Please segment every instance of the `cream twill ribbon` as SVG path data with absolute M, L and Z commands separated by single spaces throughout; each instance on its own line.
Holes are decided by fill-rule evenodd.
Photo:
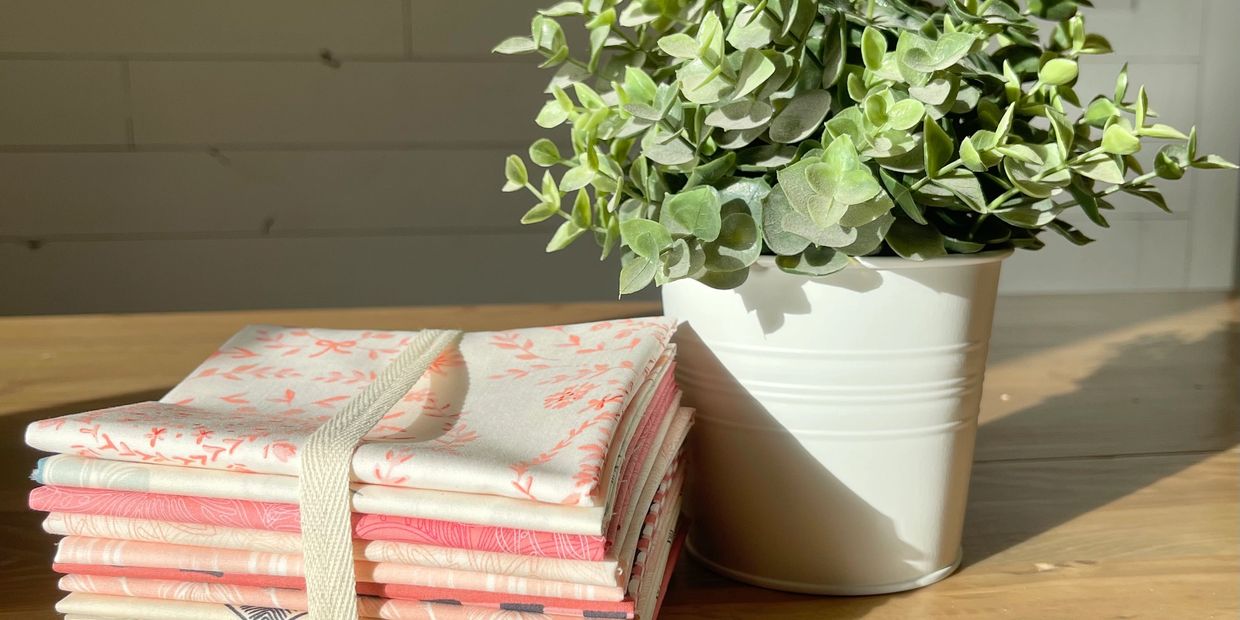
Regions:
M 343 410 L 314 431 L 303 448 L 299 494 L 306 588 L 310 615 L 315 620 L 354 620 L 358 618 L 352 535 L 350 496 L 350 478 L 352 455 L 359 443 L 417 382 L 443 352 L 459 343 L 462 332 L 426 330 L 419 333 L 409 345 L 382 371 L 374 382 L 347 403 Z

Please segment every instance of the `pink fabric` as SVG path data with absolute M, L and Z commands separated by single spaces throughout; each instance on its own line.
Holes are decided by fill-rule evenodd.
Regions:
M 302 555 L 182 546 L 143 542 L 70 536 L 60 539 L 54 561 L 62 563 L 129 566 L 300 577 L 305 575 Z M 596 601 L 622 601 L 626 590 L 620 587 L 599 586 L 542 579 L 526 578 L 414 565 L 363 561 L 354 561 L 354 570 L 359 581 L 505 593 L 531 596 Z
M 305 589 L 271 586 L 261 578 L 241 579 L 233 583 L 218 581 L 190 581 L 182 578 L 180 571 L 163 569 L 163 577 L 135 577 L 72 572 L 60 580 L 60 587 L 64 591 L 148 598 L 264 606 L 295 610 L 306 610 Z M 506 595 L 449 589 L 370 583 L 358 583 L 358 594 L 402 601 L 428 602 L 494 609 L 524 608 L 554 615 L 577 617 L 615 617 L 632 618 L 635 613 L 633 601 L 609 602 L 587 602 L 565 599 Z
M 638 397 L 657 388 L 655 372 L 665 370 L 674 320 L 655 316 L 576 325 L 466 334 L 457 348 L 443 355 L 357 449 L 352 460 L 352 475 L 361 483 L 494 495 L 573 506 L 605 505 L 613 445 L 645 407 Z M 27 428 L 27 443 L 40 450 L 96 458 L 210 469 L 298 476 L 301 453 L 308 435 L 363 389 L 410 343 L 414 333 L 251 326 L 244 328 L 159 402 L 140 403 L 35 422 Z
M 131 518 L 207 524 L 241 528 L 293 532 L 300 531 L 299 510 L 296 505 L 66 487 L 43 486 L 32 490 L 29 506 L 38 511 L 100 514 Z M 354 515 L 355 537 L 366 540 L 382 540 L 543 557 L 598 561 L 604 558 L 607 540 L 602 536 L 574 535 L 485 526 L 478 526 L 414 518 L 377 515 Z
M 674 381 L 664 384 L 654 397 L 654 406 L 645 415 L 637 429 L 633 447 L 621 472 L 617 493 L 613 507 L 614 511 L 604 532 L 610 541 L 615 541 L 623 528 L 627 515 L 626 510 L 635 493 L 639 493 L 645 481 L 641 476 L 644 467 L 659 447 L 656 443 L 659 431 L 665 420 L 673 414 L 672 405 L 680 393 Z

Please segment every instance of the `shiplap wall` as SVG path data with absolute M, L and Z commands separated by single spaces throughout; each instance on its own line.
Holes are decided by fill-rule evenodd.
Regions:
M 615 264 L 600 263 L 588 243 L 555 257 L 541 253 L 549 230 L 515 225 L 528 200 L 498 192 L 504 154 L 524 148 L 539 133 L 533 122 L 545 76 L 526 61 L 493 58 L 487 51 L 498 39 L 527 29 L 530 12 L 547 0 L 355 0 L 349 3 L 320 0 L 110 0 L 0 0 L 0 314 L 27 313 L 603 299 L 614 296 Z M 1090 249 L 1067 248 L 1012 259 L 1004 285 L 1008 291 L 1222 288 L 1231 284 L 1236 228 L 1236 176 L 1196 176 L 1168 193 L 1178 212 L 1171 217 L 1134 203 Z M 1230 26 L 1240 22 L 1240 3 L 1233 0 L 1101 0 L 1091 23 L 1111 35 L 1121 55 L 1087 67 L 1085 80 L 1103 92 L 1122 61 L 1132 61 L 1134 83 L 1148 83 L 1164 116 L 1175 123 L 1204 125 L 1203 147 L 1240 157 L 1240 125 L 1228 102 L 1240 100 L 1240 78 L 1230 64 L 1240 50 Z

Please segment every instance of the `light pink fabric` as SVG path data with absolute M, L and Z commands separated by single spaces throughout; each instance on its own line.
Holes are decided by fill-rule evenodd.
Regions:
M 215 549 L 78 537 L 65 537 L 58 543 L 55 562 L 70 564 L 99 564 L 227 573 L 241 573 L 290 577 L 304 577 L 303 561 L 301 555 Z M 625 588 L 587 585 L 400 564 L 356 561 L 354 570 L 359 581 L 505 593 L 532 596 L 597 601 L 619 601 L 624 599 Z
M 168 571 L 170 579 L 156 579 L 107 576 L 83 574 L 69 574 L 61 578 L 58 585 L 63 591 L 169 600 L 270 607 L 299 611 L 308 609 L 305 590 L 245 585 L 184 581 L 176 578 L 177 571 Z M 538 608 L 545 614 L 575 617 L 615 617 L 632 618 L 635 614 L 633 601 L 607 602 L 586 602 L 564 599 L 542 598 L 388 584 L 358 583 L 358 595 L 416 602 L 438 602 L 490 609 Z
M 41 511 L 111 515 L 130 518 L 206 524 L 238 528 L 295 532 L 300 531 L 299 510 L 296 505 L 112 491 L 108 490 L 45 486 L 34 489 L 30 496 L 30 508 Z M 603 560 L 607 540 L 601 536 L 574 535 L 481 526 L 377 515 L 355 515 L 354 530 L 356 537 L 365 540 L 384 540 L 504 553 L 594 561 Z
M 633 430 L 621 427 L 622 418 L 634 424 L 637 416 L 624 414 L 640 395 L 647 399 L 659 382 L 654 375 L 667 369 L 668 341 L 675 322 L 665 318 L 620 320 L 569 326 L 466 334 L 458 350 L 443 356 L 359 448 L 353 457 L 353 475 L 362 483 L 499 495 L 567 505 L 597 506 L 607 501 L 613 440 Z M 236 471 L 298 475 L 301 449 L 308 435 L 369 383 L 411 341 L 410 332 L 351 331 L 250 326 L 236 335 L 160 402 L 142 403 L 35 422 L 27 428 L 27 443 L 45 451 L 108 459 Z

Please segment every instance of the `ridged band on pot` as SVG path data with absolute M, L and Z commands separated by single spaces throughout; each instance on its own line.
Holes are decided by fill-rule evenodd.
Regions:
M 680 379 L 688 403 L 698 407 L 689 502 L 694 521 L 689 548 L 722 573 L 757 585 L 821 594 L 871 594 L 915 588 L 945 577 L 959 561 L 961 535 L 981 390 L 1001 264 L 1008 252 L 911 262 L 899 259 L 864 259 L 831 277 L 809 278 L 785 274 L 764 258 L 738 290 L 718 291 L 693 280 L 674 282 L 663 289 L 665 313 L 683 321 L 678 334 Z

